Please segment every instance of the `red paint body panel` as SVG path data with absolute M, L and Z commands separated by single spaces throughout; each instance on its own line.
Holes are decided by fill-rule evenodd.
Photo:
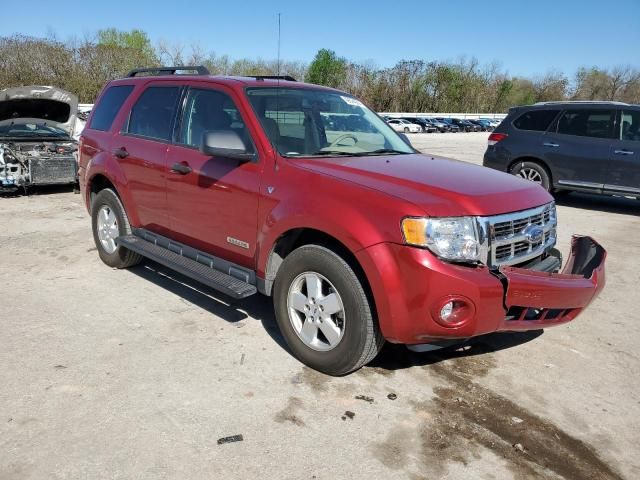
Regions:
M 533 183 L 511 175 L 505 175 L 501 172 L 459 161 L 417 154 L 399 156 L 347 157 L 299 160 L 294 161 L 306 168 L 371 188 L 402 199 L 421 207 L 427 216 L 436 216 L 494 215 L 526 209 L 553 201 L 553 197 Z
M 121 198 L 133 226 L 145 228 L 255 270 L 258 277 L 266 278 L 270 253 L 278 239 L 289 230 L 303 228 L 314 229 L 331 236 L 351 251 L 362 267 L 372 290 L 382 333 L 391 342 L 414 344 L 449 338 L 465 338 L 494 331 L 537 329 L 573 320 L 604 286 L 604 251 L 590 239 L 575 242 L 563 274 L 541 274 L 517 268 L 501 268 L 501 276 L 485 267 L 462 266 L 440 261 L 429 250 L 405 246 L 399 225 L 404 216 L 433 216 L 494 215 L 536 207 L 553 200 L 542 188 L 510 175 L 461 162 L 424 155 L 401 155 L 307 159 L 282 159 L 272 147 L 244 92 L 248 86 L 278 86 L 277 81 L 180 75 L 179 82 L 175 76 L 145 77 L 113 81 L 110 85 L 136 85 L 116 117 L 109 133 L 86 129 L 80 141 L 80 185 L 88 210 L 92 180 L 102 174 L 113 184 Z M 149 83 L 189 85 L 219 89 L 232 97 L 255 143 L 258 159 L 255 163 L 239 163 L 220 158 L 207 158 L 195 149 L 120 134 L 133 104 Z M 471 303 L 471 318 L 454 328 L 437 323 L 433 317 L 443 300 L 455 296 Z M 194 171 L 184 176 L 170 172 L 172 164 L 186 162 Z M 542 317 L 553 309 L 563 309 L 555 318 L 528 318 L 532 309 L 542 309 Z M 598 261 L 587 265 L 584 260 L 588 248 L 599 250 Z M 227 236 L 249 243 L 248 250 L 228 243 Z M 523 307 L 520 317 L 507 320 L 510 307 Z M 112 151 L 124 146 L 131 155 L 119 160 Z M 300 83 L 286 83 L 291 88 L 324 88 Z
M 578 253 L 575 239 L 567 266 L 561 274 L 542 273 L 521 269 L 502 269 L 507 281 L 506 292 L 499 278 L 484 267 L 461 266 L 445 263 L 434 257 L 429 251 L 395 244 L 379 244 L 357 253 L 357 257 L 367 275 L 374 293 L 381 328 L 385 337 L 392 342 L 413 344 L 451 338 L 464 338 L 497 331 L 513 331 L 545 328 L 567 322 L 573 319 L 594 299 L 604 286 L 604 268 L 605 252 L 596 242 L 587 237 L 582 237 L 599 249 L 600 253 L 586 279 L 582 265 L 576 271 L 573 261 Z M 470 300 L 475 308 L 475 315 L 462 326 L 454 328 L 443 327 L 432 318 L 432 307 L 440 304 L 443 298 L 455 296 Z M 558 318 L 538 320 L 506 320 L 505 299 L 507 308 L 516 305 L 524 307 L 555 309 L 572 309 L 567 315 Z M 514 292 L 524 292 L 528 295 L 514 295 Z

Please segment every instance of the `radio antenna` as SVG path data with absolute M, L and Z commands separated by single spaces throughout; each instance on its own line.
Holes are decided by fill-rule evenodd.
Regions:
M 280 76 L 280 63 L 281 41 L 281 13 L 278 13 L 278 31 L 277 52 L 277 75 Z

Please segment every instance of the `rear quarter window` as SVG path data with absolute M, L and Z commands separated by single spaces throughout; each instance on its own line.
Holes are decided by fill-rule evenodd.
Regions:
M 103 131 L 108 131 L 121 107 L 128 97 L 133 89 L 133 85 L 122 85 L 109 87 L 100 100 L 98 104 L 94 107 L 94 111 L 88 128 Z
M 556 117 L 561 110 L 546 109 L 544 110 L 531 110 L 520 115 L 513 123 L 514 127 L 520 130 L 541 131 L 546 131 L 551 123 Z

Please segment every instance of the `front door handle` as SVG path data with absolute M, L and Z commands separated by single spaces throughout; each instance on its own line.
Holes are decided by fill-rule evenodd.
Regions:
M 635 152 L 628 150 L 624 150 L 625 149 L 621 150 L 615 150 L 614 152 L 615 154 L 624 155 L 633 155 L 634 153 Z
M 192 168 L 186 164 L 184 163 L 175 163 L 171 168 L 171 172 L 182 174 L 180 175 L 185 175 L 192 172 Z
M 123 159 L 129 156 L 129 154 L 126 149 L 127 148 L 121 147 L 113 151 L 113 154 L 117 157 L 121 159 Z
M 550 142 L 545 142 L 543 145 L 543 146 L 548 147 L 559 147 L 559 144 Z

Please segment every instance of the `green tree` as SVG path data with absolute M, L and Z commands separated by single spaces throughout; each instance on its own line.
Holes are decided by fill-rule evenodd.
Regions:
M 143 57 L 148 59 L 152 63 L 157 60 L 156 53 L 145 31 L 135 29 L 128 31 L 121 31 L 114 28 L 99 30 L 97 34 L 98 39 L 97 46 L 114 47 L 133 50 L 139 52 Z
M 326 49 L 320 49 L 317 53 L 314 59 L 309 66 L 305 78 L 307 82 L 338 88 L 344 85 L 347 77 L 347 63 L 346 59 L 337 56 L 334 51 Z

